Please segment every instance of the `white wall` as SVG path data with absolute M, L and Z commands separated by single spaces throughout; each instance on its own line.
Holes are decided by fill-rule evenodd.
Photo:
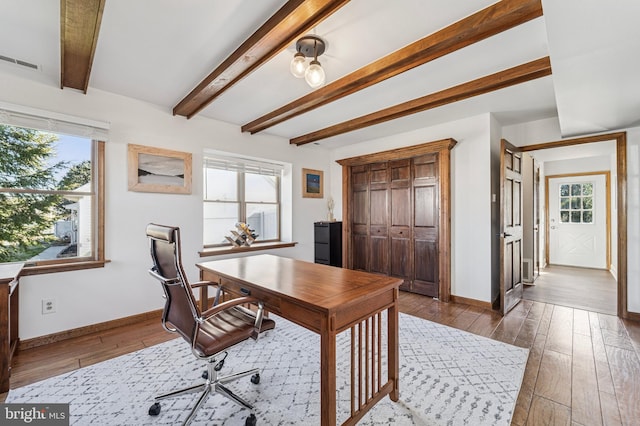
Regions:
M 290 145 L 286 139 L 271 136 L 242 134 L 237 126 L 199 117 L 190 120 L 172 116 L 171 112 L 150 104 L 92 89 L 85 95 L 76 91 L 36 84 L 3 74 L 0 83 L 0 101 L 112 123 L 106 148 L 106 257 L 111 260 L 104 268 L 22 277 L 20 287 L 20 338 L 26 339 L 158 309 L 163 306 L 160 287 L 147 273 L 150 262 L 144 229 L 148 222 L 154 222 L 182 226 L 183 262 L 191 280 L 199 278 L 194 263 L 205 261 L 196 254 L 202 247 L 202 152 L 207 148 L 288 162 L 294 166 L 289 180 L 292 187 L 292 239 L 299 243 L 296 247 L 277 250 L 277 254 L 307 260 L 313 260 L 313 221 L 326 219 L 326 199 L 301 198 L 301 168 L 325 170 L 325 191 L 331 192 L 331 172 L 328 167 L 329 153 L 316 146 L 298 147 Z M 193 191 L 191 195 L 128 192 L 127 187 L 127 143 L 187 151 L 193 154 Z M 41 299 L 56 299 L 57 313 L 41 315 Z
M 640 312 L 640 202 L 640 128 L 636 127 L 627 131 L 627 235 L 627 285 L 628 310 L 631 312 Z
M 611 167 L 612 157 L 613 155 L 614 166 L 615 168 L 615 150 L 611 156 L 602 156 L 552 161 L 545 161 L 545 176 L 549 176 L 563 174 L 575 174 L 592 172 L 597 171 L 609 171 Z
M 452 253 L 451 294 L 491 303 L 491 252 L 477 247 L 489 247 L 491 243 L 491 197 L 489 133 L 490 129 L 490 117 L 488 113 L 480 116 L 352 145 L 336 149 L 331 153 L 331 159 L 336 160 L 449 138 L 454 138 L 457 142 L 451 153 L 452 168 L 451 175 L 452 201 L 451 211 Z M 342 167 L 333 161 L 331 167 L 332 182 L 331 192 L 336 202 L 336 215 L 342 218 L 342 190 L 341 181 Z

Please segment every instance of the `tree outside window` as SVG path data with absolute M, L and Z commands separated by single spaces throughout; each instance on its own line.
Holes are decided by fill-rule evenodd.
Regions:
M 94 221 L 95 207 L 95 194 L 93 182 L 92 154 L 93 140 L 69 137 L 46 132 L 0 124 L 0 223 L 0 262 L 30 261 L 34 263 L 53 263 L 69 259 L 92 258 L 95 252 Z

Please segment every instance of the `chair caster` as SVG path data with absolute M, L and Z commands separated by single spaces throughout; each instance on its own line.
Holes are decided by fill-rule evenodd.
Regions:
M 203 371 L 202 376 L 201 374 L 202 379 L 207 380 L 208 378 L 208 371 L 204 370 L 206 371 Z
M 260 382 L 260 375 L 257 373 L 251 377 L 251 383 L 255 384 L 259 384 Z
M 257 422 L 256 416 L 253 414 L 252 414 L 246 419 L 245 424 L 245 426 L 255 426 Z
M 155 416 L 159 415 L 161 408 L 161 406 L 159 402 L 155 402 L 149 409 L 148 414 L 151 416 Z

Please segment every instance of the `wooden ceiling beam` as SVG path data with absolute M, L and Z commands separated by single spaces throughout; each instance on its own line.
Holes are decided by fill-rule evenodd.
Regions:
M 372 113 L 350 120 L 313 132 L 291 139 L 290 143 L 299 146 L 381 123 L 476 96 L 546 76 L 551 75 L 551 66 L 549 57 L 545 57 L 471 81 Z
M 433 60 L 543 15 L 541 0 L 503 0 L 384 57 L 296 100 L 253 121 L 242 126 L 241 130 L 245 132 L 256 133 L 282 122 L 334 101 Z
M 60 0 L 60 32 L 61 54 L 61 88 L 68 87 L 87 92 L 97 42 L 104 8 L 106 0 Z
M 173 114 L 191 118 L 229 88 L 294 42 L 297 38 L 305 33 L 346 4 L 350 0 L 290 0 L 268 20 L 224 61 L 216 68 L 183 99 L 173 108 Z

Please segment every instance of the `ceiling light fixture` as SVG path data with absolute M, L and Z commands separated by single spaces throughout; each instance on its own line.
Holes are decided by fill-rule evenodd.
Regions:
M 326 45 L 322 39 L 313 35 L 307 35 L 296 41 L 296 53 L 293 58 L 290 65 L 290 71 L 296 78 L 300 78 L 304 77 L 308 85 L 314 89 L 325 83 L 325 73 L 320 63 L 317 58 L 324 53 Z M 313 58 L 307 66 L 306 62 L 306 57 Z

